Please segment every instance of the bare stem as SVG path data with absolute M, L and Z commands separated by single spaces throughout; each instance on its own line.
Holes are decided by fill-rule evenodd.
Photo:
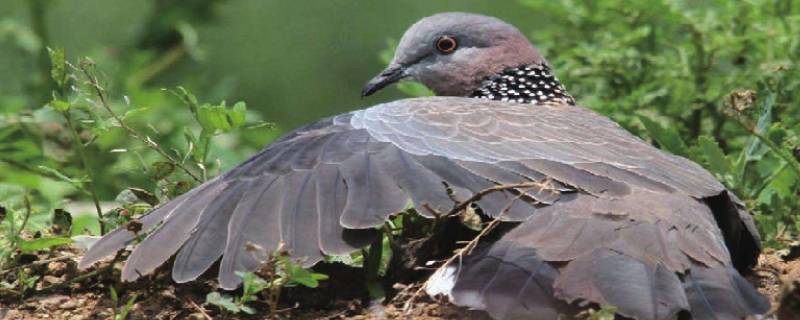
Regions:
M 43 265 L 49 264 L 50 262 L 54 262 L 58 261 L 69 260 L 80 256 L 74 255 L 66 255 L 64 256 L 60 256 L 52 258 L 42 260 L 38 260 L 27 264 L 18 265 L 10 267 L 6 269 L 0 270 L 0 275 L 7 274 L 9 272 L 24 268 Z
M 21 233 L 25 228 L 26 227 L 30 217 L 32 215 L 32 211 L 30 199 L 28 194 L 25 194 L 23 198 L 24 202 L 25 210 L 25 214 L 23 218 L 23 221 L 18 231 L 17 237 L 18 237 L 22 234 Z
M 96 189 L 96 181 L 89 159 L 86 154 L 85 149 L 74 123 L 71 115 L 68 110 L 61 113 L 64 117 L 67 125 L 74 141 L 76 151 L 81 159 L 84 172 L 89 177 L 90 183 L 89 191 L 97 213 L 101 234 L 105 234 L 105 224 L 103 220 L 103 215 Z
M 484 189 L 474 194 L 466 200 L 460 202 L 448 212 L 442 216 L 444 217 L 456 215 L 465 210 L 471 204 L 478 201 L 483 197 L 490 193 L 495 192 L 514 189 L 518 189 L 533 188 L 537 187 L 545 189 L 551 188 L 547 182 L 528 182 L 513 184 L 503 184 Z M 426 209 L 431 210 L 429 206 L 423 205 Z
M 185 45 L 180 44 L 171 48 L 152 63 L 139 72 L 138 72 L 131 77 L 130 83 L 137 87 L 150 81 L 165 70 L 179 61 L 184 56 L 189 52 Z

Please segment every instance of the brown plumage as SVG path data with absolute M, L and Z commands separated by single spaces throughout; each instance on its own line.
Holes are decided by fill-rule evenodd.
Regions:
M 570 313 L 587 305 L 613 304 L 621 315 L 638 319 L 673 319 L 682 316 L 698 319 L 738 319 L 767 311 L 767 302 L 739 275 L 753 266 L 759 253 L 759 240 L 752 220 L 739 201 L 705 170 L 689 160 L 662 152 L 625 131 L 609 119 L 584 108 L 563 103 L 565 95 L 559 100 L 524 99 L 527 104 L 458 97 L 437 97 L 400 100 L 328 118 L 289 133 L 241 165 L 162 206 L 141 219 L 150 235 L 133 250 L 121 277 L 128 282 L 152 271 L 177 252 L 172 275 L 177 282 L 192 281 L 221 258 L 219 277 L 222 288 L 234 288 L 240 283 L 233 271 L 255 270 L 265 253 L 248 250 L 250 244 L 273 251 L 280 243 L 307 266 L 320 261 L 324 254 L 345 254 L 368 245 L 376 235 L 375 229 L 393 213 L 402 211 L 410 201 L 423 216 L 431 216 L 426 206 L 445 212 L 455 206 L 445 185 L 450 187 L 460 201 L 497 184 L 540 182 L 554 187 L 526 190 L 522 200 L 513 192 L 492 193 L 477 202 L 490 217 L 502 214 L 501 219 L 522 222 L 494 243 L 484 243 L 469 256 L 436 272 L 429 283 L 428 293 L 447 295 L 454 304 L 485 310 L 497 319 L 531 318 L 555 319 L 559 313 Z M 403 78 L 417 79 L 441 94 L 469 95 L 508 68 L 547 64 L 517 30 L 499 20 L 476 15 L 452 13 L 425 18 L 406 32 L 391 67 L 366 85 L 365 95 Z M 83 268 L 122 248 L 135 238 L 131 232 L 117 228 L 91 248 L 81 262 Z M 458 39 L 459 46 L 454 52 L 437 53 L 433 42 L 444 34 Z M 475 69 L 449 72 L 454 67 Z

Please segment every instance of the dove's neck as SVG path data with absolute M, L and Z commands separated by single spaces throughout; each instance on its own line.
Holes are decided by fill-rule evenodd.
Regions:
M 470 96 L 485 99 L 522 103 L 541 104 L 553 103 L 556 104 L 565 104 L 574 105 L 576 100 L 567 92 L 565 88 L 552 73 L 549 67 L 545 64 L 530 64 L 513 68 L 509 68 L 489 78 L 476 90 Z

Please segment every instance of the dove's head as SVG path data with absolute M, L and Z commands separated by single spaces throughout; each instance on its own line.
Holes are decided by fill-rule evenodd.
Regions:
M 517 28 L 496 18 L 476 14 L 462 13 L 442 13 L 421 19 L 407 30 L 400 41 L 392 61 L 386 69 L 367 83 L 361 94 L 367 96 L 390 84 L 405 79 L 419 81 L 439 95 L 454 96 L 466 96 L 481 86 L 483 81 L 507 68 L 512 68 L 532 64 L 542 64 L 546 62 L 538 51 Z

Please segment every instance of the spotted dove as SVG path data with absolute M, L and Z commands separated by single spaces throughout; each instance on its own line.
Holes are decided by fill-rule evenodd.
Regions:
M 388 68 L 366 84 L 362 95 L 369 95 L 388 85 L 404 79 L 419 81 L 440 97 L 404 99 L 327 118 L 288 133 L 239 166 L 162 205 L 140 219 L 147 237 L 133 249 L 121 275 L 128 282 L 151 272 L 177 253 L 171 274 L 176 282 L 193 281 L 219 259 L 219 281 L 221 288 L 236 288 L 241 282 L 233 272 L 255 270 L 264 257 L 248 247 L 275 249 L 280 244 L 308 267 L 322 260 L 324 255 L 343 255 L 367 246 L 388 218 L 412 204 L 423 217 L 453 209 L 457 202 L 496 185 L 527 183 L 536 187 L 485 194 L 476 203 L 487 216 L 518 225 L 494 242 L 481 244 L 467 256 L 437 270 L 426 283 L 428 294 L 445 296 L 456 305 L 483 310 L 496 319 L 554 319 L 589 306 L 613 305 L 620 316 L 637 319 L 740 319 L 768 311 L 768 302 L 740 275 L 753 267 L 760 252 L 759 236 L 743 203 L 705 170 L 689 160 L 659 151 L 603 116 L 577 105 L 542 56 L 516 28 L 495 18 L 465 13 L 442 13 L 422 19 L 406 31 Z M 107 234 L 87 252 L 79 265 L 84 268 L 134 242 L 136 236 L 122 227 Z

